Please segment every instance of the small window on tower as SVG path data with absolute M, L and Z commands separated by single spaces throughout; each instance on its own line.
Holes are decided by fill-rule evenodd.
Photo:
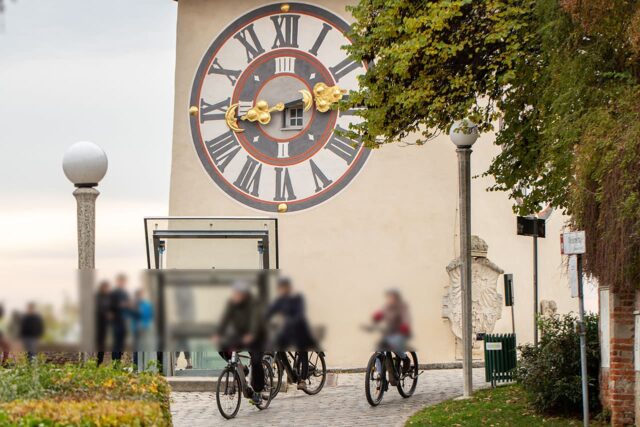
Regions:
M 301 108 L 293 108 L 289 109 L 289 118 L 288 127 L 293 127 L 298 128 L 302 127 L 303 123 L 303 109 Z

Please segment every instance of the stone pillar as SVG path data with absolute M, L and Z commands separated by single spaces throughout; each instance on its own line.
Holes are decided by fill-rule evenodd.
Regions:
M 473 339 L 472 334 L 472 286 L 471 245 L 471 195 L 470 182 L 471 178 L 470 167 L 470 158 L 472 150 L 468 147 L 461 147 L 456 150 L 458 157 L 459 183 L 460 240 L 461 280 L 461 304 L 462 314 L 461 319 L 462 325 L 463 363 L 463 397 L 470 397 L 473 391 L 472 352 Z
M 610 366 L 608 378 L 608 388 L 609 406 L 611 410 L 611 426 L 623 426 L 634 425 L 635 411 L 635 393 L 634 346 L 634 332 L 635 290 L 610 292 Z
M 100 192 L 92 187 L 79 187 L 73 193 L 77 201 L 77 221 L 78 255 L 78 269 L 91 269 L 95 268 L 95 202 Z
M 95 268 L 95 201 L 99 194 L 98 190 L 92 187 L 79 187 L 73 193 L 77 201 L 77 230 L 78 252 L 78 290 L 80 298 L 81 338 L 82 359 L 86 361 L 88 357 L 87 351 L 91 350 L 95 341 L 95 300 L 94 296 Z

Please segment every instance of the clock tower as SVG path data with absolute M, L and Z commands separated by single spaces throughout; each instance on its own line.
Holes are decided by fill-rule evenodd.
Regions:
M 241 205 L 263 212 L 273 213 L 279 211 L 296 212 L 311 208 L 327 201 L 347 187 L 367 161 L 370 151 L 339 134 L 354 120 L 353 111 L 339 111 L 331 107 L 358 86 L 357 77 L 366 70 L 366 64 L 351 60 L 340 47 L 350 42 L 345 33 L 350 29 L 348 23 L 331 11 L 314 5 L 299 3 L 277 3 L 263 6 L 246 12 L 231 22 L 217 34 L 201 59 L 194 77 L 190 95 L 190 129 L 194 147 L 202 165 L 218 188 Z
M 370 151 L 340 132 L 359 118 L 354 111 L 340 111 L 334 106 L 358 86 L 358 78 L 370 65 L 352 60 L 341 47 L 349 44 L 348 31 L 352 19 L 345 7 L 356 2 L 341 0 L 312 0 L 304 2 L 193 0 L 178 0 L 174 121 L 169 215 L 178 216 L 229 217 L 274 217 L 278 219 L 279 266 L 305 296 L 311 322 L 325 326 L 324 348 L 329 366 L 364 366 L 377 339 L 359 329 L 384 302 L 384 290 L 397 287 L 410 307 L 413 326 L 412 343 L 420 353 L 421 363 L 456 361 L 456 338 L 449 319 L 443 315 L 443 299 L 450 288 L 449 265 L 458 255 L 458 184 L 456 152 L 446 135 L 418 147 L 410 133 L 403 142 Z M 498 151 L 492 134 L 486 134 L 474 145 L 472 194 L 473 204 L 472 231 L 486 242 L 492 262 L 514 276 L 516 331 L 521 342 L 532 340 L 531 242 L 516 235 L 516 219 L 506 194 L 485 191 L 493 182 L 482 175 Z M 576 308 L 570 298 L 561 264 L 558 238 L 539 241 L 540 299 L 556 301 L 560 313 Z M 497 318 L 493 332 L 511 332 L 511 312 L 499 304 L 487 308 L 484 299 L 479 299 L 479 310 L 491 309 Z M 196 251 L 181 256 L 193 266 L 211 268 L 207 253 Z M 566 218 L 556 213 L 547 220 L 547 235 L 553 236 L 560 231 Z M 496 278 L 481 284 L 501 294 Z

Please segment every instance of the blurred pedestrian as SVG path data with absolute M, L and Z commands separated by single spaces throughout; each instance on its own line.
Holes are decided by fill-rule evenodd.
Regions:
M 383 338 L 380 346 L 384 349 L 392 351 L 403 360 L 403 370 L 408 370 L 410 366 L 410 361 L 406 352 L 408 340 L 411 336 L 411 323 L 409 309 L 402 297 L 400 291 L 396 289 L 388 289 L 385 294 L 386 298 L 383 308 L 373 314 L 373 322 L 383 324 Z
M 16 341 L 20 339 L 22 316 L 18 310 L 13 310 L 11 314 L 7 328 L 7 333 L 10 341 Z
M 22 317 L 21 321 L 20 336 L 25 350 L 26 350 L 29 361 L 33 360 L 37 352 L 39 341 L 44 333 L 44 322 L 42 317 L 38 312 L 35 303 L 31 302 L 27 305 L 26 313 Z
M 117 361 L 121 360 L 125 348 L 128 331 L 127 322 L 131 312 L 131 305 L 129 295 L 127 291 L 127 277 L 123 274 L 119 274 L 116 278 L 116 287 L 111 293 L 111 318 L 112 340 L 112 360 Z
M 298 352 L 299 357 L 298 359 L 300 376 L 297 387 L 299 389 L 305 389 L 309 371 L 308 351 L 315 346 L 314 341 L 306 315 L 304 298 L 301 294 L 297 294 L 293 292 L 291 280 L 284 277 L 278 280 L 277 287 L 278 296 L 269 308 L 267 312 L 267 320 L 276 315 L 282 316 L 284 322 L 276 337 L 276 346 L 278 351 L 285 351 L 292 347 Z
M 97 360 L 98 365 L 102 364 L 104 357 L 109 328 L 109 324 L 112 316 L 111 309 L 111 302 L 110 285 L 108 281 L 105 280 L 100 282 L 96 296 L 95 306 L 96 312 L 96 338 Z
M 193 369 L 192 361 L 191 356 L 191 352 L 186 350 L 181 352 L 183 353 L 186 363 L 186 365 L 185 369 Z M 175 353 L 176 365 L 177 367 L 177 361 L 179 358 L 181 351 L 176 351 Z M 181 340 L 181 345 L 183 346 L 187 346 L 188 344 L 185 340 Z
M 230 359 L 232 351 L 248 350 L 250 355 L 252 398 L 252 403 L 257 405 L 261 403 L 265 382 L 265 376 L 262 364 L 264 353 L 264 329 L 263 314 L 258 303 L 251 293 L 249 284 L 243 281 L 238 281 L 233 284 L 232 293 L 224 312 L 216 334 L 213 338 L 214 342 L 221 349 L 220 354 L 226 361 Z
M 187 323 L 196 321 L 195 297 L 193 288 L 185 284 L 184 286 L 176 286 L 174 293 L 177 321 Z M 175 352 L 175 369 L 177 369 L 177 363 L 181 352 L 182 352 L 186 361 L 186 369 L 192 369 L 192 354 L 189 350 L 189 344 L 187 339 L 182 338 L 176 343 L 178 351 Z
M 0 305 L 0 366 L 6 366 L 9 357 L 10 347 L 5 318 L 4 314 L 5 314 L 4 306 Z
M 152 339 L 152 329 L 154 313 L 153 306 L 145 294 L 144 289 L 138 289 L 134 295 L 134 300 L 132 310 L 132 330 L 134 342 L 134 346 L 133 361 L 136 366 L 144 368 L 145 362 L 142 357 L 144 353 L 150 351 Z

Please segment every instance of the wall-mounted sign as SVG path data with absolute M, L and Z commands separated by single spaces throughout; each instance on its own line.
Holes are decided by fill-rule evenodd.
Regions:
M 544 238 L 545 236 L 545 220 L 540 218 L 532 217 L 527 217 L 517 216 L 517 235 L 521 235 L 528 236 Z
M 561 236 L 561 253 L 566 255 L 579 254 L 584 254 L 586 251 L 586 240 L 584 231 L 578 231 L 574 232 L 563 233 Z
M 568 276 L 571 292 L 571 298 L 575 298 L 579 296 L 578 283 L 578 276 L 577 259 L 577 255 L 569 255 L 568 272 Z

